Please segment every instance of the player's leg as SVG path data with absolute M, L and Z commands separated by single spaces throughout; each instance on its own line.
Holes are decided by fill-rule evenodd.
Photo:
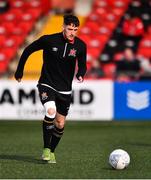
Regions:
M 63 135 L 64 131 L 64 129 L 66 117 L 68 113 L 69 108 L 71 101 L 71 95 L 63 95 L 59 94 L 56 98 L 56 105 L 57 111 L 55 119 L 54 124 L 53 132 L 51 140 L 51 151 L 53 155 L 54 153 L 54 152 Z
M 66 116 L 62 115 L 57 112 L 56 115 L 54 123 L 54 127 L 51 141 L 51 152 L 54 152 L 59 142 L 62 137 L 64 132 L 64 128 Z
M 45 109 L 45 116 L 44 118 L 42 128 L 43 126 L 43 137 L 44 147 L 42 156 L 43 160 L 49 160 L 50 158 L 50 143 L 52 135 L 53 128 L 54 126 L 53 124 L 56 113 L 55 98 L 54 91 L 46 87 L 39 85 L 38 86 L 38 87 L 40 99 Z
M 64 132 L 64 128 L 65 120 L 66 116 L 64 116 L 58 113 L 56 113 L 55 122 L 54 121 L 54 126 L 52 134 L 50 148 L 51 149 L 50 156 L 50 160 L 49 158 L 48 163 L 56 163 L 56 160 L 54 152 L 58 144 L 61 139 L 61 136 L 62 138 Z
M 50 160 L 50 147 L 51 149 L 50 143 L 51 139 L 54 126 L 54 120 L 56 113 L 56 109 L 55 102 L 53 101 L 49 101 L 44 104 L 46 114 L 44 119 L 43 122 L 43 137 L 44 147 L 43 154 L 42 156 L 43 160 Z
M 50 155 L 50 157 L 48 161 L 48 163 L 56 163 L 56 160 L 54 152 L 63 134 L 64 130 L 64 128 L 65 116 L 62 115 L 58 113 L 57 112 L 54 123 L 54 129 L 53 127 L 52 131 L 53 129 L 52 134 L 50 146 L 50 152 L 51 150 Z

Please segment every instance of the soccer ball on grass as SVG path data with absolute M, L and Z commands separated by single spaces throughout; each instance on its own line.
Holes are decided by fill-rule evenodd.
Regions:
M 122 170 L 120 169 L 125 169 L 127 166 L 128 168 L 128 166 L 130 162 L 130 157 L 128 153 L 124 150 L 120 149 L 115 149 L 117 150 L 112 151 L 109 157 L 109 164 L 115 169 Z

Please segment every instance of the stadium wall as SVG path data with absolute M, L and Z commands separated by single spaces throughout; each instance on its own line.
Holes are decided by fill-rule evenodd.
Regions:
M 100 121 L 123 120 L 151 120 L 151 105 L 150 101 L 151 97 L 151 82 L 141 82 L 125 83 L 121 83 L 113 82 L 109 80 L 87 80 L 83 83 L 78 83 L 74 80 L 73 87 L 73 95 L 72 102 L 68 117 L 68 120 L 78 120 L 76 121 L 85 120 L 96 120 Z M 40 102 L 37 87 L 36 89 L 37 81 L 26 81 L 19 83 L 15 81 L 10 81 L 0 80 L 1 87 L 0 88 L 0 120 L 39 120 L 43 119 L 45 113 L 43 107 Z

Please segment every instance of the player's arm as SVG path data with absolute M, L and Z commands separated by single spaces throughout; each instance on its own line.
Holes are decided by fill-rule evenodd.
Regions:
M 25 48 L 21 56 L 18 64 L 17 69 L 15 73 L 15 79 L 19 82 L 20 82 L 23 76 L 24 67 L 27 60 L 30 55 L 34 52 L 39 50 L 43 48 L 43 37 L 40 38 L 32 43 L 30 45 Z
M 80 55 L 79 53 L 78 62 L 78 71 L 76 75 L 76 79 L 77 78 L 79 82 L 83 82 L 85 73 L 86 73 L 87 68 L 86 64 L 86 60 L 87 48 L 85 43 L 84 46 L 83 45 Z

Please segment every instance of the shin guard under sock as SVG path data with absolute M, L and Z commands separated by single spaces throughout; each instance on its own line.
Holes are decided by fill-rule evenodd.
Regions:
M 63 134 L 64 130 L 64 128 L 60 129 L 55 126 L 54 126 L 52 134 L 51 142 L 50 147 L 51 145 L 51 152 L 54 152 L 56 147 L 57 147 L 58 144 Z
M 52 136 L 53 129 L 54 127 L 53 122 L 54 118 L 52 119 L 49 118 L 49 122 L 48 120 L 45 116 L 45 119 L 43 121 L 43 136 L 44 148 L 50 148 L 50 143 Z

